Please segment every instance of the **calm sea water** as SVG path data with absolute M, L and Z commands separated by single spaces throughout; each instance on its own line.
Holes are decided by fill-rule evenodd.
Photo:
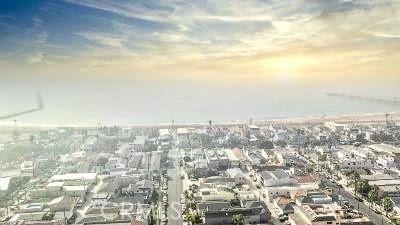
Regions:
M 320 85 L 271 84 L 267 83 L 249 84 L 228 84 L 187 82 L 66 82 L 5 81 L 0 83 L 0 115 L 11 113 L 35 107 L 35 93 L 37 89 L 41 91 L 45 107 L 43 111 L 21 116 L 16 118 L 18 124 L 29 125 L 74 126 L 78 125 L 89 126 L 96 126 L 100 123 L 106 125 L 124 125 L 170 123 L 173 118 L 176 123 L 216 121 L 220 122 L 233 120 L 264 119 L 293 117 L 387 112 L 400 111 L 399 107 L 335 98 L 325 95 L 328 91 L 391 99 L 395 97 L 400 98 L 400 89 L 395 85 L 370 86 L 349 84 L 332 86 L 328 84 Z M 14 125 L 14 119 L 0 120 L 0 125 Z

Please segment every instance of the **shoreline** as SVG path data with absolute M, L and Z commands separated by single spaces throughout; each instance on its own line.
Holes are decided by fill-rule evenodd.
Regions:
M 258 119 L 254 119 L 252 123 L 259 125 L 277 124 L 288 125 L 314 125 L 330 121 L 340 123 L 379 123 L 386 122 L 386 113 L 366 113 L 362 114 L 353 114 L 337 115 L 315 116 L 290 117 L 282 118 Z M 79 128 L 92 129 L 100 127 L 93 125 L 92 126 L 88 125 L 17 125 L 17 129 L 31 130 L 29 129 L 41 130 L 64 127 Z M 125 124 L 127 125 L 116 124 L 116 126 L 124 127 L 147 128 L 151 127 L 158 128 L 168 128 L 173 125 L 170 123 L 138 123 L 134 124 Z M 212 121 L 214 126 L 236 126 L 250 123 L 248 120 L 231 120 L 229 121 Z M 209 122 L 184 122 L 180 123 L 175 123 L 173 127 L 198 127 L 207 126 Z M 389 119 L 393 122 L 400 120 L 400 111 L 398 112 L 389 112 Z M 13 125 L 0 124 L 0 131 L 9 130 L 15 130 L 15 126 Z M 113 126 L 112 124 L 107 126 Z

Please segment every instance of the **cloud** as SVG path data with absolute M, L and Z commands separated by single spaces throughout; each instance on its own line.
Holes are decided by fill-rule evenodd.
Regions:
M 87 73 L 100 74 L 104 72 L 120 74 L 182 74 L 228 74 L 225 76 L 240 77 L 250 73 L 262 76 L 285 73 L 301 74 L 330 72 L 335 73 L 357 73 L 370 69 L 369 74 L 379 71 L 395 73 L 397 68 L 390 65 L 400 58 L 398 37 L 400 24 L 399 11 L 400 3 L 387 0 L 356 0 L 352 1 L 342 0 L 301 0 L 297 1 L 287 0 L 207 0 L 203 1 L 161 0 L 114 1 L 110 0 L 64 0 L 68 3 L 74 5 L 74 9 L 85 9 L 81 24 L 71 24 L 64 20 L 70 30 L 63 32 L 62 41 L 68 40 L 63 50 L 48 47 L 55 38 L 48 39 L 49 34 L 57 36 L 57 29 L 44 26 L 46 15 L 35 15 L 32 20 L 34 29 L 33 36 L 34 47 L 31 51 L 28 62 L 35 63 L 44 61 L 53 63 L 52 67 L 73 66 Z M 65 7 L 65 4 L 53 3 L 53 6 Z M 54 57 L 63 55 L 67 57 Z
M 28 65 L 29 63 L 30 65 L 35 64 L 39 64 L 43 62 L 44 60 L 45 55 L 44 52 L 36 52 L 31 55 L 29 56 L 28 57 L 26 61 Z
M 77 35 L 81 36 L 100 45 L 112 47 L 121 48 L 124 46 L 124 42 L 128 41 L 127 40 L 127 36 L 125 35 L 118 35 L 105 33 L 89 32 L 80 32 L 82 33 L 77 33 Z
M 45 44 L 48 38 L 48 33 L 44 31 L 39 33 L 36 36 L 35 43 L 40 44 Z

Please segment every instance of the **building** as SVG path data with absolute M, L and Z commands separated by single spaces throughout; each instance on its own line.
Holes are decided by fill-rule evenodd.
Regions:
M 133 143 L 133 147 L 135 151 L 140 152 L 144 151 L 145 144 L 147 139 L 147 136 L 136 136 L 134 141 Z
M 67 174 L 59 174 L 55 175 L 48 180 L 51 182 L 65 182 L 65 185 L 78 185 L 89 186 L 94 183 L 96 182 L 97 177 L 96 173 L 69 173 Z
M 177 134 L 177 143 L 180 148 L 186 148 L 190 147 L 189 136 L 189 130 L 186 128 L 178 128 L 177 131 L 176 136 Z
M 388 153 L 393 156 L 396 162 L 399 163 L 400 163 L 400 148 L 391 145 L 385 144 L 373 144 L 375 145 L 370 145 L 367 147 L 373 150 L 373 151 L 380 152 Z
M 277 169 L 273 171 L 262 171 L 258 173 L 258 180 L 260 181 L 260 185 L 267 187 L 281 186 L 290 185 L 295 185 L 297 184 L 297 180 L 293 178 L 292 178 L 282 169 Z
M 326 122 L 325 121 L 324 126 L 329 129 L 333 132 L 335 132 L 335 133 L 344 131 L 345 127 L 345 125 L 336 123 L 337 122 Z
M 338 160 L 337 164 L 341 170 L 342 169 L 356 170 L 359 169 L 370 169 L 374 168 L 375 164 L 375 160 L 371 158 L 370 158 L 368 154 L 364 156 L 364 154 L 360 155 L 361 153 L 358 151 L 343 150 L 337 152 L 337 156 Z
M 37 166 L 34 161 L 25 161 L 21 164 L 20 173 L 21 171 L 21 176 L 32 177 L 36 176 L 36 166 Z
M 220 224 L 229 225 L 233 225 L 232 219 L 234 215 L 241 214 L 244 218 L 245 224 L 265 224 L 270 220 L 271 216 L 270 212 L 264 203 L 256 203 L 255 206 L 252 206 L 244 208 L 230 208 L 223 210 L 219 210 L 213 211 L 209 210 L 204 212 L 204 223 L 207 225 L 222 225 Z
M 298 225 L 338 225 L 336 224 L 345 225 L 373 225 L 373 223 L 366 217 L 356 212 L 349 211 L 343 210 L 340 206 L 335 203 L 328 204 L 308 205 L 294 205 L 294 213 L 289 216 L 291 224 Z
M 239 168 L 230 168 L 232 169 L 228 169 L 226 172 L 228 176 L 228 177 L 233 178 L 235 179 L 235 183 L 238 185 L 244 184 L 245 182 L 245 175 L 241 169 Z
M 286 197 L 278 197 L 274 199 L 273 202 L 275 206 L 279 211 L 280 214 L 289 215 L 287 214 L 292 214 L 294 213 L 293 202 L 290 198 Z
M 0 196 L 4 196 L 8 194 L 9 185 L 10 183 L 11 177 L 0 177 Z
M 221 170 L 225 169 L 229 167 L 229 159 L 225 153 L 226 152 L 222 149 L 218 149 L 220 150 L 206 150 L 204 151 L 205 157 L 207 161 L 208 166 L 210 170 Z
M 231 149 L 225 149 L 225 152 L 227 157 L 229 161 L 229 168 L 233 168 L 241 166 L 240 165 L 240 161 L 232 151 Z

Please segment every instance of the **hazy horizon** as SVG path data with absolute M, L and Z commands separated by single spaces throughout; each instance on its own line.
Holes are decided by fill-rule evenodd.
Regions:
M 322 84 L 315 86 L 302 85 L 294 83 L 282 83 L 278 85 L 266 82 L 255 84 L 234 84 L 203 82 L 175 81 L 167 84 L 162 82 L 100 82 L 75 82 L 57 83 L 38 81 L 19 82 L 9 81 L 0 85 L 0 115 L 4 115 L 35 107 L 36 103 L 35 96 L 36 90 L 41 92 L 45 106 L 44 110 L 16 117 L 19 125 L 67 126 L 96 126 L 100 123 L 104 125 L 128 125 L 170 123 L 173 118 L 176 123 L 203 122 L 210 120 L 222 122 L 233 120 L 247 121 L 251 118 L 256 120 L 280 118 L 334 115 L 395 112 L 399 111 L 397 106 L 335 98 L 327 96 L 326 92 L 337 92 L 389 99 L 399 98 L 397 85 L 374 86 L 349 84 L 338 86 L 332 86 L 328 84 Z M 1 121 L 3 125 L 14 125 L 14 118 Z M 380 91 L 385 87 L 385 92 Z
M 63 0 L 55 1 L 45 0 L 19 1 L 5 0 L 0 3 L 0 116 L 29 108 L 35 105 L 35 91 L 41 91 L 46 106 L 44 110 L 15 118 L 22 124 L 95 124 L 168 123 L 173 119 L 178 122 L 218 121 L 328 115 L 398 111 L 397 107 L 332 98 L 325 95 L 328 91 L 389 99 L 400 98 L 400 68 L 397 64 L 400 60 L 399 2 L 387 0 L 373 1 L 346 1 L 342 0 L 326 1 L 287 1 L 264 0 L 238 1 L 149 1 Z M 0 123 L 13 124 L 13 118 Z

